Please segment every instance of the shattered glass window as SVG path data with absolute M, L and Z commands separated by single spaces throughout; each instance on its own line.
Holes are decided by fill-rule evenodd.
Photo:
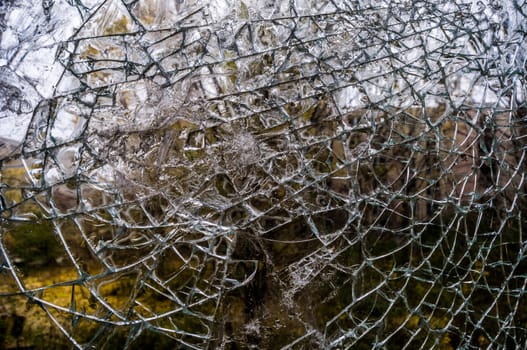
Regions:
M 527 246 L 523 240 L 526 210 L 527 90 L 527 2 L 523 0 L 264 0 L 5 0 L 0 5 L 0 348 L 157 349 L 512 349 L 527 348 Z

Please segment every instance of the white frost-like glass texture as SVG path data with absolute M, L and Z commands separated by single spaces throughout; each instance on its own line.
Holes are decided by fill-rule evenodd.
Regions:
M 0 347 L 107 349 L 123 348 L 208 349 L 527 348 L 525 277 L 527 269 L 523 230 L 525 208 L 527 5 L 523 0 L 491 1 L 318 0 L 256 1 L 64 0 L 35 2 L 15 0 L 0 4 Z

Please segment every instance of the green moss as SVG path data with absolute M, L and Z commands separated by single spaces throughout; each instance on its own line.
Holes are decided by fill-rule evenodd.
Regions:
M 46 266 L 55 264 L 55 260 L 62 255 L 63 251 L 62 247 L 56 238 L 55 232 L 52 223 L 43 219 L 36 222 L 20 223 L 12 223 L 7 229 L 7 233 L 4 239 L 7 248 L 16 259 L 22 268 L 28 268 L 31 266 Z

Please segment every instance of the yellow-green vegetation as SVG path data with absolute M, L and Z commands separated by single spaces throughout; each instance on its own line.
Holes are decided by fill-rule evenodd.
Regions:
M 104 35 L 112 35 L 116 34 L 127 33 L 129 30 L 130 20 L 124 15 L 114 21 L 104 29 Z
M 300 191 L 304 184 L 272 184 L 272 196 L 255 196 L 249 201 L 253 207 L 267 213 L 254 223 L 265 234 L 256 237 L 249 232 L 239 233 L 232 259 L 240 262 L 228 276 L 241 281 L 254 272 L 254 278 L 249 284 L 224 294 L 218 306 L 213 298 L 193 307 L 189 289 L 208 291 L 220 280 L 224 262 L 195 253 L 201 234 L 189 232 L 177 245 L 178 255 L 169 249 L 131 270 L 107 275 L 85 246 L 102 241 L 115 243 L 117 235 L 122 248 L 131 242 L 148 241 L 152 234 L 166 237 L 171 229 L 150 231 L 134 229 L 117 232 L 117 228 L 106 223 L 114 218 L 103 208 L 97 214 L 101 221 L 90 219 L 82 223 L 90 242 L 83 241 L 73 220 L 61 219 L 47 220 L 35 209 L 28 209 L 35 217 L 34 221 L 5 224 L 2 239 L 27 290 L 37 289 L 35 297 L 74 312 L 105 319 L 109 307 L 136 322 L 138 314 L 148 319 L 181 307 L 170 294 L 189 304 L 188 308 L 155 321 L 144 330 L 140 325 L 116 327 L 51 309 L 78 341 L 108 348 L 118 347 L 137 336 L 130 348 L 140 348 L 152 342 L 158 349 L 173 348 L 178 340 L 155 333 L 155 327 L 180 330 L 189 334 L 209 332 L 210 327 L 229 340 L 229 348 L 240 348 L 247 344 L 268 348 L 286 345 L 300 338 L 299 347 L 318 348 L 316 332 L 323 333 L 328 340 L 339 338 L 345 330 L 357 329 L 355 337 L 342 341 L 358 349 L 386 340 L 386 349 L 421 347 L 446 350 L 459 347 L 463 334 L 475 334 L 470 344 L 481 347 L 490 345 L 489 335 L 477 330 L 466 318 L 483 319 L 483 329 L 496 329 L 496 321 L 518 312 L 507 293 L 495 293 L 506 283 L 509 290 L 521 290 L 521 281 L 507 278 L 512 272 L 515 255 L 522 245 L 521 230 L 513 225 L 503 228 L 497 215 L 490 210 L 479 217 L 444 214 L 431 223 L 415 220 L 413 237 L 409 235 L 407 222 L 374 203 L 359 205 L 363 215 L 350 225 L 348 211 L 333 198 L 313 188 L 303 190 L 296 195 L 307 204 L 317 208 L 317 213 L 288 220 L 288 190 Z M 67 346 L 64 337 L 39 343 L 37 339 L 58 332 L 38 304 L 28 303 L 25 295 L 2 298 L 0 325 L 0 347 L 11 347 L 16 341 L 38 348 L 59 348 Z M 190 162 L 205 157 L 202 145 L 219 145 L 230 131 L 217 127 L 202 129 L 193 123 L 181 119 L 168 129 L 145 137 L 174 136 L 173 148 Z M 346 177 L 350 171 L 338 168 L 347 151 L 345 143 L 333 139 L 329 144 L 307 146 L 304 153 L 315 172 Z M 155 218 L 162 217 L 168 204 L 163 196 L 154 196 L 136 207 L 131 206 L 121 214 L 126 222 L 144 226 L 151 223 L 144 210 Z M 106 250 L 107 260 L 119 268 L 152 253 L 150 244 L 139 248 Z M 372 187 L 376 176 L 380 182 L 392 176 L 389 160 L 378 157 L 375 163 L 357 167 Z M 227 174 L 219 173 L 207 179 L 216 195 L 231 199 L 238 194 L 236 181 Z M 236 225 L 248 217 L 242 206 L 233 206 L 217 215 L 213 208 L 202 208 L 201 214 Z M 54 224 L 58 226 L 74 257 L 85 264 L 82 269 L 95 277 L 87 284 L 71 264 L 56 236 Z M 20 176 L 26 174 L 19 167 L 2 171 L 3 180 L 14 189 L 13 201 L 23 202 Z M 186 166 L 167 169 L 172 178 L 182 179 L 195 176 Z M 0 277 L 1 293 L 13 293 L 18 289 L 9 275 Z M 147 167 L 143 174 L 146 183 L 160 181 L 157 173 Z M 276 157 L 275 163 L 279 168 L 296 167 L 294 157 L 284 157 L 281 165 Z M 321 239 L 334 234 L 338 237 L 326 247 L 313 234 L 313 227 Z M 310 254 L 317 254 L 318 265 L 309 273 Z M 226 243 L 216 254 L 226 254 L 231 247 Z M 316 120 L 314 107 L 304 122 Z M 470 309 L 469 315 L 457 312 L 462 305 Z M 524 273 L 526 267 L 520 264 L 513 273 Z M 155 165 L 157 154 L 144 161 Z M 197 149 L 195 153 L 178 152 L 186 148 Z M 498 244 L 496 232 L 501 232 L 499 239 L 507 244 Z M 328 252 L 339 252 L 326 261 Z M 401 228 L 403 235 L 392 229 Z M 154 270 L 158 280 L 151 278 Z M 25 324 L 20 332 L 21 318 Z M 108 322 L 118 319 L 108 316 Z
M 23 269 L 30 269 L 34 267 L 50 266 L 56 264 L 55 260 L 63 254 L 63 249 L 56 238 L 53 226 L 49 221 L 43 219 L 36 222 L 14 223 L 6 227 L 6 231 L 3 238 L 3 242 L 13 258 L 15 258 L 19 266 Z
M 33 165 L 31 161 L 27 161 L 28 167 L 27 171 L 20 160 L 13 160 L 11 161 L 3 162 L 2 167 L 0 170 L 0 190 L 5 202 L 5 204 L 8 208 L 13 206 L 20 205 L 24 199 L 24 190 L 33 186 L 33 181 L 39 181 L 41 168 L 36 161 Z M 31 212 L 31 210 L 26 212 Z
M 100 55 L 100 51 L 91 44 L 89 44 L 80 55 L 80 58 L 83 59 L 98 59 Z
M 0 332 L 0 348 L 7 349 L 28 346 L 37 349 L 69 349 L 69 343 L 60 333 L 40 306 L 36 303 L 30 301 L 25 295 L 1 296 L 0 311 L 0 329 L 4 326 L 5 332 Z M 53 267 L 49 266 L 44 268 L 33 267 L 38 273 L 32 270 L 30 275 L 22 277 L 26 290 L 33 290 L 42 286 L 52 286 L 58 281 L 73 281 L 77 276 L 71 269 L 60 267 Z M 44 291 L 33 293 L 34 296 L 61 305 L 68 305 L 71 298 L 71 287 L 52 287 Z M 16 289 L 14 280 L 8 274 L 1 274 L 0 278 L 1 292 L 9 291 L 14 292 Z
M 0 172 L 0 180 L 4 186 L 14 187 L 15 186 L 20 186 L 24 181 L 26 175 L 26 171 L 22 165 L 11 162 L 6 164 Z
M 37 350 L 49 348 L 58 349 L 69 348 L 69 342 L 61 335 L 46 313 L 40 306 L 38 301 L 32 302 L 23 295 L 2 297 L 0 307 L 0 328 L 3 332 L 0 337 L 0 348 L 10 348 L 18 346 L 29 346 Z M 38 273 L 31 273 L 30 277 L 23 277 L 25 287 L 28 291 L 35 290 L 34 296 L 49 303 L 86 315 L 93 315 L 104 318 L 106 307 L 101 304 L 86 287 L 80 285 L 78 274 L 72 269 L 65 267 L 48 267 L 38 269 Z M 93 286 L 98 286 L 98 292 L 108 305 L 125 314 L 133 309 L 147 317 L 167 312 L 176 307 L 174 303 L 147 288 L 139 289 L 137 275 L 125 274 L 109 280 L 102 279 L 94 282 Z M 65 313 L 50 307 L 46 307 L 76 339 L 80 343 L 86 344 L 93 342 L 102 343 L 106 349 L 120 348 L 127 340 L 131 328 L 106 326 L 102 323 Z M 145 330 L 130 349 L 140 349 L 149 344 L 156 349 L 173 349 L 176 343 L 174 339 Z M 203 325 L 192 316 L 179 313 L 165 326 L 177 324 L 178 328 L 186 332 L 203 331 Z M 14 281 L 8 276 L 1 275 L 0 282 L 3 287 L 0 293 L 5 289 L 15 290 Z M 201 312 L 211 312 L 211 305 L 201 305 Z M 131 297 L 136 297 L 136 301 L 131 302 Z M 162 326 L 163 320 L 157 323 Z
M 406 245 L 403 239 L 387 232 L 369 232 L 360 243 L 349 245 L 344 235 L 329 248 L 341 251 L 332 264 L 344 267 L 338 271 L 328 265 L 302 287 L 292 291 L 290 304 L 278 290 L 284 290 L 288 268 L 321 247 L 317 240 L 310 241 L 306 223 L 300 218 L 267 234 L 268 243 L 260 247 L 247 236 L 238 242 L 233 258 L 241 260 L 231 276 L 240 280 L 257 270 L 254 279 L 247 285 L 224 295 L 217 313 L 214 299 L 191 309 L 189 313 L 180 312 L 155 324 L 161 327 L 173 325 L 188 333 L 201 333 L 207 330 L 202 320 L 191 314 L 214 315 L 224 334 L 229 336 L 231 349 L 248 344 L 258 344 L 263 348 L 278 345 L 284 346 L 314 330 L 305 328 L 307 324 L 331 338 L 342 330 L 358 328 L 362 319 L 372 327 L 365 333 L 358 333 L 354 348 L 365 349 L 381 339 L 387 339 L 387 349 L 398 349 L 407 344 L 445 350 L 456 349 L 463 332 L 475 333 L 474 345 L 484 347 L 491 343 L 486 335 L 476 331 L 453 313 L 467 298 L 471 299 L 471 317 L 482 317 L 495 298 L 486 291 L 471 287 L 483 278 L 488 286 L 501 286 L 509 268 L 505 265 L 493 267 L 491 262 L 512 261 L 516 244 L 521 244 L 519 230 L 510 226 L 502 238 L 510 243 L 506 248 L 493 246 L 484 265 L 477 253 L 492 239 L 484 235 L 469 245 L 467 231 L 451 230 L 445 234 L 439 224 L 424 231 L 418 243 Z M 61 247 L 55 244 L 53 227 L 46 221 L 10 225 L 4 237 L 4 243 L 12 255 L 21 258 L 22 279 L 27 290 L 37 290 L 35 297 L 76 312 L 101 316 L 106 310 L 89 289 L 81 285 L 77 271 L 71 267 L 56 264 L 54 260 Z M 8 348 L 17 342 L 40 349 L 49 348 L 67 348 L 67 343 L 38 304 L 29 302 L 26 296 L 2 297 L 0 324 L 2 346 Z M 150 287 L 163 289 L 153 281 L 145 280 L 139 273 L 123 273 L 116 276 L 101 277 L 90 284 L 112 308 L 125 313 L 134 310 L 145 317 L 162 314 L 179 306 Z M 49 309 L 80 342 L 104 343 L 104 349 L 122 345 L 136 330 L 140 334 L 130 347 L 137 350 L 151 342 L 159 349 L 169 349 L 177 344 L 178 337 L 162 336 L 151 330 L 129 327 L 105 327 L 100 323 Z M 175 255 L 168 253 L 161 257 L 157 270 L 161 280 L 172 280 L 167 287 L 176 293 L 190 285 L 206 290 L 218 268 L 213 259 L 207 262 L 190 259 L 187 265 Z M 329 233 L 342 228 L 346 219 L 341 212 L 329 212 L 325 221 L 321 215 L 314 221 L 321 233 Z M 512 306 L 504 294 L 489 312 L 498 318 L 510 314 Z M 2 293 L 18 290 L 9 275 L 1 275 Z M 479 229 L 491 231 L 496 222 L 489 216 Z M 461 218 L 459 227 L 474 227 L 473 218 Z M 445 271 L 441 283 L 433 279 L 437 268 Z M 305 346 L 318 346 L 313 335 L 302 342 Z M 360 272 L 352 276 L 344 269 L 362 265 Z M 266 255 L 271 258 L 272 266 L 263 261 Z M 241 262 L 257 259 L 258 264 Z M 364 265 L 369 256 L 375 259 Z M 456 326 L 459 332 L 452 332 L 452 326 Z M 485 327 L 493 327 L 486 320 Z M 382 285 L 382 294 L 376 291 Z

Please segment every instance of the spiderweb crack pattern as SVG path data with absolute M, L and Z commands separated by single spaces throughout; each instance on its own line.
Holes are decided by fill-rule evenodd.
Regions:
M 0 82 L 2 128 L 25 131 L 20 138 L 0 132 L 0 260 L 2 264 L 0 312 L 22 313 L 8 304 L 27 300 L 27 317 L 48 319 L 65 342 L 79 349 L 139 348 L 154 343 L 160 348 L 221 349 L 468 348 L 527 348 L 524 218 L 525 203 L 527 2 L 512 0 L 499 4 L 493 1 L 363 0 L 240 1 L 242 0 L 43 1 L 38 26 L 16 20 L 24 1 L 15 1 L 0 8 L 2 35 Z M 48 75 L 39 76 L 30 67 L 48 63 Z

